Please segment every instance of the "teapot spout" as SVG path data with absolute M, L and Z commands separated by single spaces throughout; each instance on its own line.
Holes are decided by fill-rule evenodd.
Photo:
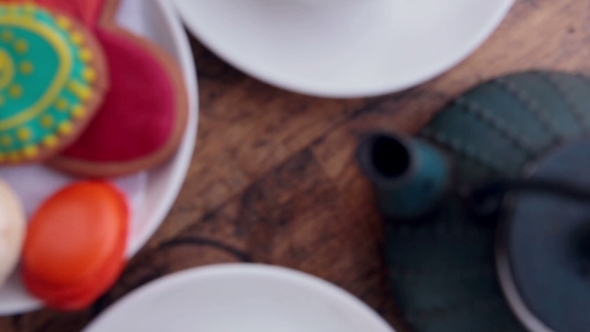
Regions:
M 376 132 L 369 134 L 362 138 L 357 150 L 357 159 L 360 167 L 364 174 L 373 184 L 376 194 L 377 205 L 383 215 L 389 219 L 402 220 L 411 220 L 423 218 L 436 207 L 445 193 L 450 182 L 450 165 L 445 155 L 435 147 L 421 140 L 391 133 L 381 132 Z

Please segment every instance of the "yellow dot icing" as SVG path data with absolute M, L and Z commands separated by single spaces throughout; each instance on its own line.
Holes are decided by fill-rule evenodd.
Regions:
M 96 71 L 92 68 L 88 67 L 89 68 L 85 68 L 82 74 L 82 76 L 87 82 L 92 83 L 96 80 L 97 76 L 97 75 Z
M 34 69 L 34 66 L 32 62 L 25 60 L 20 63 L 19 68 L 20 72 L 25 75 L 29 75 L 33 73 Z
M 37 146 L 31 145 L 26 147 L 25 147 L 23 151 L 24 155 L 28 158 L 32 158 L 36 157 L 39 153 L 39 150 Z
M 91 61 L 93 58 L 93 53 L 91 50 L 87 48 L 84 48 L 80 50 L 79 56 L 82 61 L 87 62 Z
M 56 102 L 55 107 L 58 111 L 66 111 L 68 107 L 68 103 L 67 100 L 63 99 L 60 99 Z
M 21 54 L 27 53 L 29 46 L 26 40 L 17 40 L 14 46 L 16 51 Z
M 64 122 L 60 124 L 58 128 L 58 132 L 62 135 L 68 135 L 72 133 L 74 128 L 72 123 L 70 122 Z
M 57 146 L 59 141 L 57 137 L 53 135 L 49 136 L 48 136 L 43 139 L 43 145 L 48 148 L 53 148 Z
M 78 119 L 79 119 L 85 116 L 86 114 L 86 110 L 84 107 L 84 106 L 79 105 L 73 108 L 71 113 L 73 118 Z
M 26 128 L 22 128 L 17 131 L 17 136 L 20 141 L 24 142 L 28 141 L 32 138 L 32 134 L 30 129 Z
M 56 21 L 57 26 L 64 30 L 68 30 L 71 28 L 72 24 L 72 22 L 67 17 L 61 16 L 57 18 Z
M 84 39 L 84 38 L 83 34 L 77 31 L 76 31 L 71 34 L 70 38 L 73 44 L 80 45 L 83 43 Z
M 41 119 L 41 125 L 45 128 L 51 128 L 54 124 L 54 118 L 50 115 L 44 115 Z
M 15 84 L 9 88 L 9 94 L 11 98 L 17 99 L 21 97 L 22 97 L 23 91 L 22 86 Z

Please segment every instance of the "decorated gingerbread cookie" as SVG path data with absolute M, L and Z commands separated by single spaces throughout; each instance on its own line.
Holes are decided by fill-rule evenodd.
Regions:
M 96 177 L 110 177 L 123 175 L 154 167 L 168 160 L 177 149 L 186 125 L 188 110 L 187 95 L 179 66 L 170 55 L 153 43 L 117 26 L 114 17 L 119 7 L 119 0 L 97 0 L 86 3 L 81 1 L 74 2 L 62 1 L 64 11 L 72 12 L 78 11 L 87 24 L 95 26 L 94 31 L 104 50 L 108 61 L 111 83 L 110 88 L 98 113 L 88 128 L 76 142 L 49 163 L 52 167 L 78 175 Z M 98 9 L 100 14 L 93 14 Z
M 32 4 L 12 4 L 0 3 L 0 165 L 13 164 L 45 160 L 54 156 L 78 138 L 95 114 L 103 98 L 107 80 L 103 54 L 99 45 L 85 27 L 62 14 L 58 15 Z

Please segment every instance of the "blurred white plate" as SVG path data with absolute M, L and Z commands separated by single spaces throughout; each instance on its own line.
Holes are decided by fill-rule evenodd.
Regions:
M 224 264 L 188 270 L 159 279 L 131 293 L 108 309 L 86 328 L 84 332 L 122 332 L 127 331 L 158 332 L 228 332 L 232 331 L 251 332 L 395 332 L 389 325 L 366 305 L 345 291 L 321 279 L 289 269 L 255 264 Z
M 216 54 L 240 70 L 272 85 L 297 92 L 324 97 L 364 97 L 384 94 L 409 88 L 435 77 L 459 63 L 477 48 L 492 33 L 511 7 L 513 0 L 238 0 L 174 0 L 183 20 L 191 32 Z
M 154 41 L 176 57 L 182 68 L 189 95 L 190 113 L 186 131 L 180 149 L 170 162 L 160 168 L 121 179 L 117 179 L 115 183 L 126 192 L 132 202 L 133 216 L 127 253 L 128 257 L 133 256 L 147 241 L 165 218 L 176 198 L 185 178 L 191 160 L 196 138 L 198 115 L 198 99 L 196 75 L 192 53 L 185 33 L 176 14 L 168 0 L 123 0 L 118 16 L 118 21 L 127 28 Z M 6 179 L 24 199 L 27 212 L 29 216 L 43 200 L 60 188 L 75 180 L 75 179 L 40 166 L 0 168 L 0 177 Z M 0 290 L 0 315 L 8 315 L 26 312 L 40 308 L 42 304 L 30 296 L 23 287 L 16 273 Z

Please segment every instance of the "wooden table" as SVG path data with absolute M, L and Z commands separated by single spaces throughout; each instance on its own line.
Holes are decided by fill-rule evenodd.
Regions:
M 441 77 L 407 91 L 378 98 L 346 100 L 319 99 L 279 90 L 244 75 L 218 59 L 192 38 L 192 43 L 199 76 L 200 98 L 200 116 L 197 146 L 185 184 L 170 214 L 158 232 L 130 263 L 117 285 L 92 308 L 84 312 L 67 314 L 44 311 L 0 319 L 0 331 L 25 331 L 54 332 L 79 331 L 97 314 L 130 291 L 150 281 L 175 271 L 215 263 L 240 262 L 256 262 L 280 265 L 305 271 L 328 280 L 358 296 L 396 326 L 403 326 L 396 318 L 396 309 L 388 290 L 382 259 L 382 222 L 372 203 L 370 187 L 357 168 L 353 156 L 359 134 L 372 129 L 387 129 L 413 133 L 426 123 L 435 112 L 457 95 L 476 84 L 505 73 L 536 68 L 575 71 L 590 74 L 590 2 L 585 0 L 518 0 L 509 16 L 489 40 L 467 60 Z

